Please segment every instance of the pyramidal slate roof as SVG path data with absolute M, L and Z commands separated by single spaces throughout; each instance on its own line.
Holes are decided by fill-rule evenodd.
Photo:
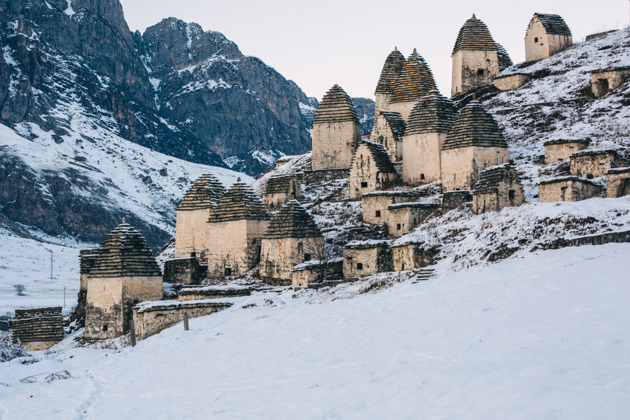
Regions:
M 457 118 L 457 108 L 454 102 L 443 96 L 436 90 L 432 90 L 429 94 L 416 103 L 411 112 L 405 135 L 432 133 L 448 133 Z
M 539 19 L 543 25 L 547 33 L 553 35 L 572 36 L 571 30 L 561 16 L 554 14 L 535 13 L 533 17 Z
M 407 60 L 395 84 L 390 103 L 418 101 L 430 91 L 436 88 L 434 77 L 428 65 L 422 57 L 417 52 L 415 48 Z
M 495 42 L 495 44 L 497 48 L 498 54 L 498 58 L 499 70 L 502 71 L 509 67 L 513 65 L 513 62 L 506 49 L 500 44 Z
M 497 51 L 497 47 L 492 37 L 488 28 L 484 22 L 479 19 L 473 14 L 472 18 L 468 19 L 462 27 L 459 32 L 452 54 L 453 55 L 462 50 L 473 51 Z
M 392 94 L 393 92 L 396 81 L 399 76 L 406 61 L 402 54 L 396 47 L 388 56 L 383 67 L 375 92 L 375 94 Z
M 395 111 L 381 111 L 380 114 L 384 117 L 392 132 L 396 139 L 396 140 L 401 141 L 406 129 L 406 123 L 404 119 L 400 113 Z
M 206 173 L 196 180 L 186 193 L 177 208 L 177 211 L 191 211 L 201 209 L 205 209 L 214 208 L 225 193 L 225 189 L 221 182 L 213 175 L 209 173 Z
M 354 106 L 350 97 L 339 85 L 335 84 L 324 96 L 316 112 L 313 122 L 314 124 L 321 123 L 332 123 L 352 121 L 358 124 L 359 122 L 355 107 Z
M 513 179 L 518 180 L 519 178 L 518 174 L 508 163 L 491 167 L 485 169 L 480 173 L 480 177 L 475 186 L 473 194 L 477 195 L 482 194 L 492 193 L 497 192 L 498 184 L 504 180 L 509 179 Z
M 274 176 L 270 178 L 265 185 L 264 194 L 287 193 L 289 190 L 292 182 L 297 179 L 295 175 L 282 175 L 278 176 Z
M 114 229 L 105 239 L 98 251 L 98 255 L 90 270 L 89 277 L 99 277 L 146 276 L 161 276 L 162 274 L 156 260 L 142 235 L 136 230 L 128 224 L 124 222 Z
M 379 172 L 386 173 L 397 173 L 395 168 L 387 153 L 386 149 L 381 144 L 368 141 L 362 141 L 359 147 L 360 148 L 364 146 L 367 148 L 372 158 L 376 165 Z M 353 158 L 354 161 L 360 149 L 357 149 Z
M 210 216 L 208 222 L 212 223 L 241 220 L 270 220 L 271 216 L 265 207 L 259 195 L 248 185 L 242 182 L 236 182 L 222 198 Z
M 446 139 L 442 148 L 444 150 L 460 148 L 472 146 L 483 147 L 499 147 L 506 148 L 508 147 L 501 130 L 492 115 L 488 113 L 478 101 L 471 101 L 461 112 L 448 134 Z
M 305 238 L 322 237 L 322 234 L 310 213 L 306 210 L 295 200 L 291 200 L 279 210 L 275 217 L 270 224 L 263 238 L 268 239 L 297 238 Z

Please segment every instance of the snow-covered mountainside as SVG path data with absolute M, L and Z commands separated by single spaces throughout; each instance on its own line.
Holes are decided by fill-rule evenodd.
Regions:
M 290 419 L 303 418 L 586 419 L 624 419 L 630 410 L 628 347 L 630 334 L 627 273 L 630 269 L 629 244 L 611 244 L 533 253 L 527 258 L 513 258 L 482 269 L 475 269 L 414 284 L 406 281 L 380 293 L 359 294 L 361 284 L 342 286 L 329 294 L 310 291 L 277 295 L 262 294 L 238 299 L 238 304 L 221 313 L 190 320 L 190 332 L 179 324 L 132 347 L 116 351 L 69 347 L 72 337 L 52 350 L 0 364 L 0 417 L 9 419 L 58 418 L 108 419 L 115 418 L 258 418 Z
M 202 173 L 212 172 L 228 187 L 239 177 L 250 180 L 247 176 L 227 169 L 195 164 L 161 154 L 120 138 L 102 127 L 94 127 L 91 120 L 79 112 L 70 114 L 70 128 L 58 143 L 53 131 L 46 132 L 34 123 L 22 123 L 16 126 L 17 132 L 0 124 L 0 179 L 2 224 L 8 229 L 33 237 L 47 236 L 46 240 L 65 243 L 68 239 L 99 243 L 124 217 L 141 231 L 154 250 L 159 250 L 174 233 L 175 207 L 187 189 Z

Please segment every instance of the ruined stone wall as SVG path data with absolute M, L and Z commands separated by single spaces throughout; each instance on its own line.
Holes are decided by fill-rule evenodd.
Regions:
M 580 181 L 573 178 L 567 178 L 551 183 L 540 183 L 538 191 L 538 198 L 539 202 L 554 202 L 563 201 L 574 202 L 584 200 L 596 196 L 600 196 L 602 192 L 602 188 L 599 186 L 591 183 L 586 180 Z
M 200 209 L 189 211 L 176 211 L 176 232 L 175 257 L 180 258 L 189 257 L 194 253 L 197 259 L 201 261 L 205 260 L 207 252 L 206 246 L 208 242 L 207 236 L 208 234 L 208 220 L 212 210 L 210 209 Z
M 573 154 L 586 148 L 588 144 L 584 142 L 576 142 L 574 143 L 552 144 L 545 145 L 545 163 L 549 164 L 564 160 L 568 158 Z
M 401 194 L 391 193 L 393 194 L 364 195 L 362 198 L 362 207 L 363 221 L 370 224 L 379 225 L 387 224 L 389 217 L 389 212 L 388 207 L 393 204 L 407 202 L 416 200 L 412 194 Z
M 496 190 L 491 192 L 473 195 L 473 212 L 479 214 L 490 211 L 497 211 L 497 212 L 506 207 L 521 206 L 525 201 L 523 186 L 510 179 L 505 179 L 498 184 Z M 513 194 L 509 194 L 511 190 Z
M 436 205 L 428 205 L 404 206 L 400 207 L 395 205 L 389 206 L 388 233 L 392 236 L 401 236 L 411 231 L 421 223 L 440 206 Z
M 611 154 L 603 153 L 602 154 L 574 155 L 570 156 L 570 171 L 571 175 L 589 179 L 604 176 L 614 165 L 614 158 Z
M 452 86 L 451 96 L 455 96 L 477 87 L 492 83 L 495 76 L 499 74 L 498 54 L 497 51 L 476 51 L 460 50 L 453 55 Z
M 480 172 L 485 168 L 509 162 L 509 152 L 507 148 L 493 147 L 478 147 L 473 146 L 469 147 L 441 150 L 441 175 L 443 191 L 462 190 L 471 190 L 476 182 L 478 181 Z
M 455 209 L 467 203 L 472 201 L 472 192 L 463 190 L 461 191 L 454 191 L 444 192 L 443 197 L 442 206 L 445 211 Z
M 354 161 L 353 161 L 349 179 L 349 189 L 348 191 L 350 199 L 359 199 L 366 193 L 389 188 L 395 185 L 397 178 L 397 174 L 380 172 L 368 149 L 364 147 L 360 147 L 357 151 Z
M 63 327 L 62 307 L 50 307 L 44 308 L 21 310 L 15 310 L 15 316 L 13 322 L 13 326 L 12 337 L 14 342 L 19 342 L 22 347 L 29 351 L 36 351 L 48 349 L 63 340 L 64 333 Z
M 202 287 L 184 288 L 180 289 L 177 296 L 177 300 L 180 302 L 184 302 L 214 299 L 221 299 L 245 296 L 250 296 L 253 288 L 238 286 L 233 286 L 228 288 L 213 286 Z
M 265 220 L 239 220 L 209 223 L 208 258 L 208 278 L 220 278 L 225 277 L 227 273 L 228 268 L 231 276 L 242 275 L 253 268 L 260 261 L 261 239 L 271 221 Z
M 349 248 L 345 247 L 343 251 L 343 273 L 345 278 L 354 278 L 377 273 L 392 271 L 393 267 L 391 249 L 387 247 L 355 248 Z
M 447 133 L 432 133 L 430 134 L 417 134 L 404 136 L 403 143 L 403 182 L 410 185 L 417 185 L 423 183 L 429 183 L 441 180 L 441 148 L 446 138 Z
M 264 193 L 262 197 L 263 202 L 269 211 L 277 211 L 289 201 L 295 199 L 300 200 L 302 197 L 301 189 L 297 178 L 291 178 L 287 183 L 287 190 L 282 192 Z
M 204 316 L 229 308 L 232 304 L 225 302 L 219 302 L 197 301 L 181 303 L 170 301 L 165 301 L 164 304 L 152 306 L 146 308 L 138 307 L 133 307 L 133 317 L 137 339 L 142 340 L 158 333 L 165 329 L 174 325 L 183 320 L 185 311 L 188 315 L 189 319 L 197 317 Z
M 302 182 L 307 185 L 315 183 L 329 181 L 339 179 L 345 179 L 349 178 L 350 172 L 349 167 L 344 169 L 318 170 L 315 171 L 311 170 L 304 171 L 302 175 Z
M 517 89 L 524 85 L 525 83 L 531 76 L 524 74 L 512 74 L 507 76 L 496 77 L 493 82 L 496 88 L 502 91 L 508 91 Z
M 381 144 L 386 150 L 389 157 L 392 162 L 398 162 L 402 160 L 403 155 L 402 142 L 396 139 L 386 119 L 380 114 L 376 119 L 371 131 L 370 138 L 370 142 Z
M 610 91 L 618 87 L 630 79 L 630 68 L 626 67 L 615 69 L 614 68 L 596 71 L 591 74 L 591 81 L 592 91 L 595 96 L 599 98 L 605 95 Z
M 436 249 L 430 249 L 428 250 L 423 248 L 417 244 L 408 244 L 400 246 L 392 247 L 393 271 L 402 271 L 425 267 L 435 263 L 435 258 L 440 250 Z
M 324 248 L 324 237 L 316 237 L 314 238 L 293 238 L 271 239 L 263 239 L 262 242 L 260 272 L 260 277 L 281 280 L 285 280 L 288 285 L 292 280 L 292 270 L 297 265 L 305 262 L 305 254 L 308 254 L 309 260 L 319 259 L 323 256 Z
M 85 337 L 89 339 L 103 339 L 114 338 L 122 335 L 128 331 L 128 325 L 131 318 L 131 307 L 140 302 L 151 300 L 160 300 L 162 296 L 162 276 L 136 276 L 134 277 L 95 278 L 89 278 L 88 285 L 85 331 Z
M 326 169 L 349 168 L 351 163 L 354 152 L 360 140 L 360 126 L 357 122 L 348 121 L 339 123 L 322 123 L 313 125 L 312 146 L 312 170 Z
M 630 168 L 620 168 L 620 169 L 609 171 L 606 176 L 607 192 L 607 196 L 610 198 L 618 198 L 623 196 L 630 195 Z
M 170 283 L 189 284 L 200 284 L 206 276 L 207 272 L 207 266 L 203 265 L 200 265 L 196 258 L 192 257 L 180 258 L 167 260 L 164 265 L 164 282 Z
M 390 107 L 391 94 L 383 93 L 376 93 L 375 96 L 375 116 L 377 119 L 381 111 L 384 111 L 391 110 Z

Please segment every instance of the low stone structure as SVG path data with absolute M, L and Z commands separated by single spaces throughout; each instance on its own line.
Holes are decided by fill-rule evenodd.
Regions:
M 178 258 L 165 261 L 164 270 L 163 281 L 167 283 L 186 284 L 199 284 L 207 277 L 207 265 L 199 263 L 195 257 L 190 257 L 186 258 Z
M 343 273 L 345 278 L 357 278 L 362 276 L 384 272 L 388 272 L 393 270 L 393 266 L 391 250 L 390 246 L 391 240 L 369 240 L 367 241 L 358 241 L 352 242 L 346 245 L 343 250 Z
M 223 197 L 212 213 L 208 222 L 208 242 L 206 246 L 208 250 L 208 278 L 222 278 L 228 276 L 243 275 L 256 266 L 260 262 L 261 242 L 262 238 L 268 227 L 272 217 L 263 204 L 261 199 L 251 187 L 241 182 L 237 182 L 232 187 Z
M 118 337 L 126 333 L 129 328 L 129 322 L 132 317 L 131 308 L 138 303 L 149 300 L 158 300 L 162 298 L 162 275 L 156 260 L 141 234 L 124 221 L 107 236 L 100 249 L 88 277 L 85 331 L 84 337 L 88 339 L 105 339 Z
M 272 280 L 272 283 L 291 284 L 292 280 L 292 271 L 295 266 L 306 261 L 324 258 L 324 238 L 312 217 L 297 201 L 293 200 L 280 210 L 269 226 L 262 239 L 260 275 L 263 279 Z
M 573 44 L 572 39 L 572 34 L 568 26 L 562 17 L 558 15 L 552 14 L 535 13 L 528 26 L 525 38 L 525 43 L 526 61 L 528 62 L 541 60 L 548 57 L 569 47 Z
M 391 204 L 388 208 L 389 217 L 387 225 L 389 234 L 393 236 L 400 236 L 406 234 L 412 230 L 438 209 L 439 209 L 440 205 L 436 203 L 426 202 L 408 202 L 406 203 Z
M 568 239 L 562 238 L 556 239 L 549 243 L 544 244 L 540 248 L 544 250 L 553 249 L 558 249 L 568 247 L 572 247 L 594 245 L 602 245 L 610 243 L 630 243 L 630 231 L 619 231 L 617 232 L 611 232 L 600 234 L 590 235 L 582 237 Z
M 428 250 L 424 244 L 411 242 L 411 243 L 396 244 L 392 245 L 393 271 L 402 271 L 420 268 L 432 265 L 436 262 L 435 259 L 440 249 L 432 248 Z
M 472 101 L 462 111 L 450 130 L 442 147 L 441 156 L 441 178 L 444 191 L 459 190 L 472 190 L 479 178 L 480 172 L 487 167 L 494 166 L 509 162 L 509 150 L 502 132 L 494 118 L 488 113 L 478 101 Z
M 544 143 L 545 155 L 545 164 L 550 164 L 567 159 L 573 154 L 589 147 L 590 141 L 586 139 L 558 139 L 556 140 L 548 141 Z
M 417 195 L 411 192 L 401 191 L 377 191 L 365 194 L 361 197 L 362 207 L 363 222 L 376 225 L 383 225 L 387 223 L 389 219 L 389 206 L 393 204 L 415 201 L 417 200 Z
M 183 302 L 216 299 L 220 299 L 246 296 L 250 296 L 254 289 L 252 287 L 236 285 L 231 285 L 227 286 L 218 286 L 192 287 L 182 288 L 178 293 L 178 301 Z
M 46 350 L 64 339 L 62 307 L 50 307 L 46 308 L 15 310 L 12 335 L 14 342 L 18 342 L 25 350 L 32 351 Z
M 615 168 L 608 171 L 606 175 L 607 192 L 608 198 L 618 198 L 623 196 L 630 195 L 630 167 L 626 167 L 622 168 Z
M 596 70 L 591 73 L 591 88 L 594 95 L 598 98 L 603 96 L 612 90 L 615 89 L 630 79 L 630 66 L 626 66 L 624 67 L 612 67 L 604 69 Z
M 390 109 L 390 102 L 394 89 L 396 81 L 398 78 L 406 61 L 403 55 L 395 48 L 388 56 L 383 66 L 375 92 L 375 117 L 378 117 L 382 111 L 386 111 Z
M 193 255 L 200 261 L 205 260 L 207 252 L 207 221 L 212 211 L 225 193 L 225 189 L 221 183 L 214 175 L 208 173 L 201 176 L 188 190 L 181 201 L 176 210 L 176 231 L 175 254 L 176 258 L 187 258 Z
M 478 214 L 490 211 L 499 211 L 505 207 L 521 206 L 525 201 L 523 187 L 517 172 L 508 164 L 498 166 L 489 168 L 481 172 L 479 181 L 477 183 L 473 192 L 473 211 Z
M 392 162 L 397 162 L 401 161 L 403 156 L 402 143 L 405 130 L 406 124 L 400 113 L 392 111 L 381 111 L 376 117 L 370 136 L 370 142 L 381 144 L 385 149 L 389 157 Z
M 389 158 L 385 149 L 381 144 L 364 141 L 360 144 L 355 153 L 352 163 L 348 186 L 348 194 L 350 199 L 359 199 L 366 193 L 389 188 L 394 186 L 398 178 L 398 174 L 394 166 Z
M 504 48 L 494 41 L 486 24 L 473 14 L 472 18 L 468 19 L 460 30 L 452 52 L 452 81 L 451 96 L 455 96 L 477 87 L 492 83 L 493 79 L 505 68 L 511 65 L 511 60 Z
M 531 75 L 526 73 L 510 73 L 512 74 L 500 75 L 496 76 L 493 81 L 494 86 L 498 89 L 502 91 L 508 91 L 517 89 L 524 85 L 531 77 Z
M 441 180 L 441 149 L 448 133 L 457 117 L 457 108 L 452 101 L 444 97 L 434 90 L 415 104 L 410 115 L 406 131 L 403 140 L 403 167 L 402 176 L 405 183 L 411 185 L 434 182 Z
M 302 182 L 307 185 L 315 183 L 335 180 L 340 179 L 348 179 L 350 174 L 350 168 L 333 169 L 313 170 L 307 170 L 303 172 L 302 177 Z
M 407 121 L 412 109 L 416 102 L 425 96 L 432 90 L 436 89 L 435 81 L 432 73 L 426 61 L 414 49 L 413 52 L 406 61 L 399 76 L 396 81 L 390 101 L 389 110 L 399 112 L 403 119 Z
M 212 300 L 186 302 L 170 301 L 149 302 L 133 307 L 133 315 L 136 337 L 139 340 L 143 340 L 162 331 L 163 330 L 176 324 L 184 319 L 184 313 L 187 313 L 188 318 L 192 318 L 209 315 L 226 309 L 232 306 L 232 303 Z
M 328 280 L 333 281 L 338 280 L 343 278 L 343 258 L 334 258 L 336 259 L 324 260 L 316 260 L 305 262 L 294 267 L 292 274 L 292 286 L 294 290 L 299 287 L 308 287 L 317 284 L 322 284 L 322 282 Z
M 448 191 L 443 194 L 442 207 L 445 211 L 453 210 L 465 204 L 465 203 L 472 202 L 473 197 L 471 191 L 462 190 L 457 191 Z
M 609 170 L 618 166 L 621 162 L 620 156 L 618 154 L 615 150 L 600 150 L 598 151 L 583 151 L 575 153 L 570 156 L 570 171 L 571 175 L 591 179 L 600 177 L 606 175 Z
M 581 178 L 574 176 L 569 176 L 560 178 L 544 181 L 539 184 L 538 197 L 539 202 L 551 202 L 564 201 L 575 202 L 602 195 L 602 187 L 587 179 Z
M 599 39 L 604 37 L 607 36 L 607 35 L 618 31 L 618 29 L 613 29 L 615 30 L 612 30 L 596 33 L 588 35 L 585 38 L 586 41 L 589 41 Z
M 277 211 L 288 202 L 291 200 L 298 200 L 302 199 L 302 194 L 299 180 L 296 175 L 273 176 L 267 181 L 262 198 L 265 205 L 270 211 Z
M 325 95 L 319 105 L 313 121 L 312 144 L 312 170 L 349 168 L 355 151 L 361 138 L 360 125 L 357 114 L 351 99 L 341 87 L 335 84 Z

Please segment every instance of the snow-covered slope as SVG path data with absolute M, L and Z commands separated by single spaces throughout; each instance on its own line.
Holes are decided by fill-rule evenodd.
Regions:
M 310 418 L 537 419 L 625 419 L 630 411 L 629 310 L 630 285 L 625 274 L 630 270 L 629 244 L 611 244 L 543 252 L 416 284 L 406 282 L 384 292 L 339 299 L 357 286 L 338 289 L 331 294 L 307 292 L 295 295 L 289 292 L 274 298 L 267 295 L 242 298 L 240 306 L 256 304 L 245 309 L 237 307 L 207 317 L 190 320 L 191 331 L 184 331 L 181 324 L 124 350 L 67 349 L 68 342 L 59 345 L 59 352 L 35 354 L 36 363 L 23 364 L 23 358 L 0 364 L 0 419 L 60 418 L 107 419 L 166 418 L 264 418 L 285 419 Z
M 27 226 L 27 230 L 39 229 L 48 235 L 57 237 L 62 244 L 67 236 L 80 240 L 98 242 L 125 217 L 143 233 L 154 249 L 159 249 L 174 233 L 175 207 L 187 189 L 202 173 L 212 172 L 228 187 L 239 177 L 250 183 L 251 178 L 227 169 L 195 164 L 167 156 L 122 139 L 104 128 L 93 125 L 91 120 L 78 110 L 70 114 L 71 130 L 55 142 L 53 131 L 44 132 L 36 124 L 22 123 L 13 130 L 0 124 L 0 181 L 5 192 L 1 213 L 9 219 Z

